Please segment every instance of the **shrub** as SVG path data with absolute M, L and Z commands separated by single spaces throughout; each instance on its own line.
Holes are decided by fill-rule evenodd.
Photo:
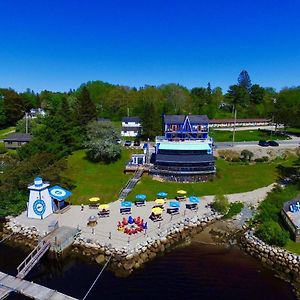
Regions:
M 0 144 L 0 154 L 4 154 L 8 151 L 7 150 L 4 146 L 5 145 Z
M 231 160 L 231 162 L 240 162 L 240 158 L 236 157 L 233 157 Z
M 225 219 L 229 219 L 236 215 L 240 213 L 244 206 L 244 204 L 240 202 L 234 202 L 236 203 L 231 203 L 229 207 L 229 211 L 227 213 L 224 217 Z
M 254 160 L 256 163 L 260 163 L 264 162 L 264 159 L 263 158 L 257 158 Z
M 279 224 L 272 220 L 269 221 L 259 225 L 255 233 L 258 238 L 271 245 L 284 246 L 287 242 L 289 238 L 289 233 L 281 228 Z
M 212 208 L 218 212 L 222 214 L 226 214 L 228 212 L 229 206 L 228 198 L 224 195 L 223 195 L 219 194 L 221 195 L 216 195 L 214 198 L 214 202 L 212 204 Z
M 250 151 L 246 149 L 244 150 L 242 150 L 241 153 L 242 159 L 246 161 L 246 160 L 251 161 L 252 157 L 254 156 L 253 152 Z

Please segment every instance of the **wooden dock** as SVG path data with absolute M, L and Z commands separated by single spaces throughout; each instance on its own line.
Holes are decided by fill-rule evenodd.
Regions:
M 72 297 L 51 289 L 38 284 L 21 279 L 15 277 L 4 273 L 0 271 L 0 299 L 2 300 L 8 296 L 10 292 L 16 292 L 33 299 L 42 300 L 75 300 L 77 299 Z

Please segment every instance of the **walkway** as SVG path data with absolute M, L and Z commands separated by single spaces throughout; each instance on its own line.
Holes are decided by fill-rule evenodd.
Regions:
M 144 171 L 144 169 L 143 167 L 139 167 L 136 171 L 133 177 L 127 182 L 125 187 L 121 190 L 119 195 L 118 200 L 123 201 L 128 195 L 129 194 L 140 179 Z
M 77 299 L 56 291 L 38 284 L 17 278 L 13 276 L 0 272 L 0 299 L 3 299 L 8 296 L 9 293 L 14 291 L 19 293 L 30 298 L 40 300 L 75 300 Z

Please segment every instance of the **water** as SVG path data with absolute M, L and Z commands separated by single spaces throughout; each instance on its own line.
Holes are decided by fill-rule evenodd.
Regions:
M 274 300 L 278 299 L 282 300 L 297 299 L 292 291 L 291 285 L 275 277 L 272 271 L 261 266 L 258 261 L 235 248 L 228 248 L 219 246 L 203 245 L 194 241 L 190 246 L 175 249 L 166 255 L 157 258 L 143 268 L 127 278 L 118 278 L 108 271 L 104 272 L 87 299 L 120 299 L 124 300 L 141 299 L 186 299 L 191 300 L 208 299 L 212 300 L 237 299 L 248 300 L 261 299 Z M 70 257 L 62 262 L 57 262 L 44 258 L 28 275 L 26 279 L 46 286 L 77 298 L 82 298 L 100 271 L 100 267 L 96 264 L 79 259 Z M 22 250 L 4 245 L 0 245 L 0 270 L 12 274 L 16 273 L 15 269 L 18 264 L 26 255 Z M 27 299 L 19 295 L 13 294 L 7 299 Z

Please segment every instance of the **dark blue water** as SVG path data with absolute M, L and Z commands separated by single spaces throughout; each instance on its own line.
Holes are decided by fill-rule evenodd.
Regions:
M 104 272 L 87 299 L 131 299 L 184 299 L 188 300 L 211 299 L 232 299 L 252 300 L 261 299 L 274 300 L 278 299 L 282 300 L 297 299 L 292 291 L 291 285 L 275 277 L 272 271 L 261 266 L 256 260 L 237 249 L 217 246 L 206 246 L 192 242 L 191 246 L 176 249 L 146 265 L 143 269 L 126 278 L 118 278 L 108 271 Z M 46 286 L 77 298 L 82 298 L 100 271 L 100 267 L 96 264 L 70 257 L 61 262 L 57 262 L 44 258 L 28 275 L 26 279 Z M 1 245 L 0 250 L 0 270 L 12 274 L 16 273 L 15 268 L 26 255 L 22 250 Z M 27 299 L 19 295 L 13 294 L 7 299 Z

